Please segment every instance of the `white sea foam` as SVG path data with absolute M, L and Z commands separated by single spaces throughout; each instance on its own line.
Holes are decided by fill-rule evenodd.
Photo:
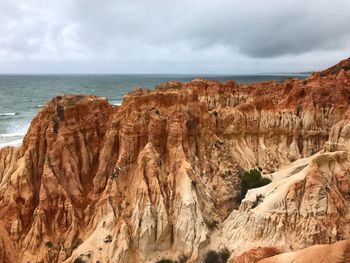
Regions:
M 20 146 L 23 140 L 23 138 L 20 139 L 12 140 L 11 141 L 3 142 L 0 140 L 0 149 L 7 146 L 16 146 L 14 147 Z
M 8 129 L 7 133 L 0 134 L 0 148 L 7 146 L 19 146 L 22 142 L 25 135 L 28 129 L 29 125 L 30 124 L 25 124 L 19 125 L 13 124 L 13 126 Z
M 119 106 L 123 103 L 121 101 L 117 100 L 112 100 L 111 99 L 110 104 L 117 106 Z
M 22 137 L 26 134 L 25 133 L 19 132 L 16 132 L 12 133 L 0 134 L 0 139 L 1 137 L 3 138 L 18 137 Z
M 12 112 L 10 113 L 0 113 L 0 117 L 3 116 L 14 116 L 19 114 L 16 112 Z

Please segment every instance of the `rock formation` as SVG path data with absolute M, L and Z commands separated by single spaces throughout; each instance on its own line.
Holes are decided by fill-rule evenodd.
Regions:
M 281 250 L 275 247 L 259 247 L 247 251 L 242 254 L 231 261 L 230 263 L 247 263 L 258 262 L 263 259 L 273 257 L 273 256 L 281 254 Z
M 339 241 L 333 244 L 315 245 L 309 247 L 304 249 L 293 252 L 281 253 L 281 250 L 274 247 L 261 247 L 249 250 L 236 258 L 229 263 L 249 263 L 253 262 L 262 263 L 289 263 L 293 262 L 304 263 L 317 263 L 321 262 L 328 263 L 345 263 L 350 262 L 350 240 L 345 240 L 343 241 Z
M 138 89 L 126 95 L 121 106 L 113 106 L 104 98 L 93 96 L 69 95 L 54 98 L 45 105 L 33 120 L 20 148 L 7 147 L 0 150 L 0 262 L 155 262 L 161 259 L 178 260 L 188 258 L 188 262 L 196 262 L 210 249 L 228 248 L 232 254 L 231 260 L 248 250 L 263 246 L 277 247 L 282 251 L 302 249 L 317 244 L 327 244 L 350 238 L 350 164 L 349 160 L 350 134 L 349 104 L 350 100 L 350 72 L 342 65 L 341 69 L 315 73 L 305 80 L 290 79 L 282 83 L 272 81 L 239 85 L 232 81 L 224 83 L 199 79 L 188 83 L 172 82 L 160 85 L 153 91 Z M 266 186 L 250 190 L 242 201 L 241 178 L 243 171 L 258 167 L 273 182 Z
M 285 253 L 275 256 L 266 258 L 262 260 L 258 261 L 258 263 L 287 263 L 291 262 L 306 263 L 317 263 L 321 262 L 330 263 L 345 263 L 350 262 L 350 240 L 345 240 L 343 241 L 339 241 L 333 244 L 320 245 L 316 245 L 294 252 Z

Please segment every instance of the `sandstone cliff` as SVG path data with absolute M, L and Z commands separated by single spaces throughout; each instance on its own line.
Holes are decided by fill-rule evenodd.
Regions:
M 350 240 L 345 240 L 330 244 L 318 245 L 314 245 L 304 249 L 293 252 L 281 253 L 281 250 L 273 247 L 261 247 L 250 250 L 235 258 L 231 263 L 249 263 L 253 262 L 262 263 L 289 263 L 293 262 L 304 263 L 346 263 L 350 262 Z
M 321 262 L 330 263 L 345 263 L 350 262 L 350 243 L 349 239 L 344 241 L 339 241 L 333 244 L 329 245 L 315 245 L 299 251 L 286 253 L 271 257 L 258 261 L 258 263 L 287 263 L 291 262 L 306 263 L 317 263 Z
M 189 262 L 195 262 L 209 249 L 229 248 L 233 258 L 247 250 L 261 246 L 273 246 L 285 251 L 300 249 L 316 244 L 326 244 L 350 238 L 350 175 L 349 148 L 350 124 L 348 120 L 350 95 L 350 72 L 343 68 L 336 73 L 316 73 L 305 80 L 290 79 L 280 84 L 273 81 L 240 85 L 232 81 L 224 83 L 199 79 L 188 83 L 173 82 L 160 85 L 155 91 L 139 89 L 125 96 L 121 106 L 111 106 L 104 97 L 69 95 L 55 98 L 47 103 L 33 120 L 20 148 L 7 147 L 0 150 L 0 262 L 153 262 L 166 258 L 172 259 L 189 258 Z M 259 167 L 273 182 L 265 187 L 250 190 L 241 203 L 241 172 Z

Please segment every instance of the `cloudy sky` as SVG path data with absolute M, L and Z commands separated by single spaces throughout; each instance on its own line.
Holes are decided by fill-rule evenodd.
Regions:
M 238 74 L 306 71 L 324 68 L 331 65 L 339 60 L 350 56 L 350 0 L 251 0 L 247 1 L 239 0 L 98 0 L 0 0 L 0 73 L 207 73 Z

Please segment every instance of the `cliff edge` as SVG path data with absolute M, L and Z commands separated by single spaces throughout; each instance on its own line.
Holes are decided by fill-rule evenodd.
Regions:
M 263 246 L 273 247 L 279 251 L 294 251 L 318 244 L 328 244 L 350 238 L 350 164 L 349 160 L 350 132 L 349 112 L 350 92 L 350 70 L 337 68 L 314 74 L 304 80 L 290 79 L 281 83 L 272 81 L 239 85 L 233 81 L 223 82 L 199 79 L 187 83 L 173 82 L 162 84 L 153 91 L 138 89 L 126 95 L 121 106 L 112 105 L 104 98 L 94 96 L 68 95 L 57 97 L 48 102 L 33 120 L 20 148 L 6 147 L 0 150 L 0 262 L 156 262 L 162 259 L 195 262 L 201 259 L 208 250 L 228 249 L 232 259 L 247 251 Z M 242 174 L 253 168 L 259 169 L 273 182 L 263 187 L 250 190 L 242 196 Z

